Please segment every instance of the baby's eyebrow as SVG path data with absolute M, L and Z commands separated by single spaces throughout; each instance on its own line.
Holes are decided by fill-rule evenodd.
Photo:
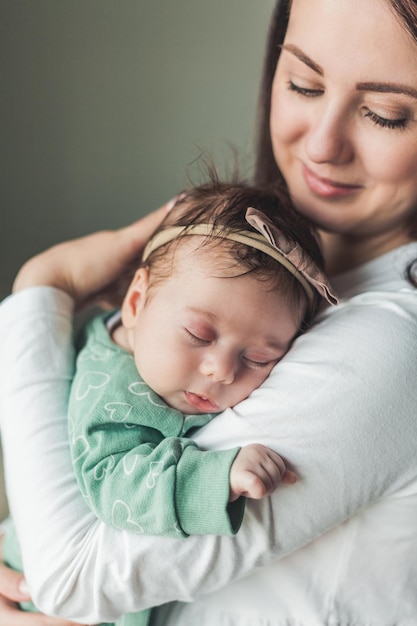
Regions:
M 190 306 L 188 308 L 187 306 L 187 311 L 201 315 L 206 318 L 208 322 L 214 323 L 218 322 L 218 317 L 213 313 L 204 309 L 198 307 Z

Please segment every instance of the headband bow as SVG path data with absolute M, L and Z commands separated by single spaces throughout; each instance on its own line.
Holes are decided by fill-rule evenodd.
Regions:
M 325 275 L 316 264 L 298 244 L 288 240 L 279 228 L 265 215 L 261 212 L 251 207 L 247 209 L 245 217 L 248 223 L 255 229 L 264 236 L 271 246 L 288 261 L 294 270 L 292 272 L 300 281 L 298 273 L 328 302 L 333 305 L 338 304 L 338 299 Z
M 263 252 L 273 258 L 290 272 L 302 286 L 308 298 L 310 305 L 314 302 L 314 289 L 328 302 L 333 305 L 339 302 L 327 278 L 315 263 L 297 243 L 288 240 L 279 228 L 275 226 L 271 220 L 260 211 L 251 207 L 246 210 L 245 216 L 247 223 L 258 232 L 247 230 L 228 230 L 223 227 L 208 223 L 193 224 L 186 226 L 173 226 L 157 232 L 150 240 L 144 250 L 142 261 L 145 262 L 153 251 L 182 235 L 196 235 L 218 237 L 239 242 Z

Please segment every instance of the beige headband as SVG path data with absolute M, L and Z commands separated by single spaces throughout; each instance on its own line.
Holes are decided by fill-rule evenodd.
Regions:
M 248 208 L 245 217 L 249 224 L 259 232 L 240 230 L 228 230 L 223 226 L 219 226 L 208 223 L 192 224 L 188 226 L 174 226 L 158 232 L 148 243 L 144 250 L 142 261 L 146 262 L 152 252 L 169 242 L 181 236 L 195 235 L 217 237 L 238 242 L 258 250 L 270 256 L 288 270 L 299 282 L 306 292 L 310 305 L 314 302 L 314 289 L 331 304 L 337 304 L 338 300 L 325 276 L 309 256 L 296 243 L 290 242 L 268 217 L 256 209 Z

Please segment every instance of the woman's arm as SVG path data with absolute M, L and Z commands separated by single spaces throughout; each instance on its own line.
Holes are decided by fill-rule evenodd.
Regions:
M 81 626 L 78 624 L 62 619 L 49 616 L 39 613 L 22 612 L 18 607 L 18 603 L 30 600 L 28 592 L 22 592 L 20 584 L 24 576 L 10 569 L 4 565 L 0 563 L 0 626 Z
M 37 255 L 24 264 L 14 281 L 13 292 L 17 292 L 29 287 L 40 286 L 56 287 L 71 296 L 79 309 L 89 304 L 99 302 L 109 306 L 116 306 L 120 304 L 131 275 L 137 269 L 138 259 L 147 241 L 172 207 L 175 199 L 162 206 L 162 207 L 128 226 L 115 231 L 101 231 L 84 237 L 59 244 Z
M 30 602 L 31 598 L 27 586 L 22 573 L 13 570 L 0 562 L 0 626 L 78 626 L 74 622 L 70 622 L 62 619 L 45 615 L 41 613 L 33 613 L 21 610 L 20 603 Z M 3 541 L 3 537 L 0 533 L 0 560 L 2 556 Z
M 192 578 L 203 579 L 221 538 L 208 536 L 203 555 L 200 545 L 186 541 L 136 536 L 118 531 L 99 522 L 87 506 L 75 481 L 69 453 L 66 417 L 66 403 L 72 372 L 73 349 L 71 339 L 72 301 L 62 292 L 46 288 L 32 288 L 23 291 L 4 302 L 1 308 L 1 360 L 8 365 L 1 379 L 1 413 L 3 417 L 3 439 L 10 507 L 20 541 L 26 578 L 35 604 L 46 613 L 57 613 L 91 623 L 114 620 L 119 614 L 160 603 L 165 597 L 191 599 L 195 588 Z M 184 579 L 181 560 L 177 563 L 177 548 L 186 548 L 187 562 L 200 562 L 200 571 L 195 567 L 189 580 Z M 166 591 L 161 590 L 161 574 L 156 571 L 156 547 L 162 551 L 164 561 L 171 564 L 171 577 L 163 580 Z M 222 577 L 224 584 L 231 575 L 236 561 L 232 558 Z
M 270 499 L 250 503 L 241 529 L 236 537 L 193 537 L 183 540 L 133 536 L 102 525 L 86 507 L 74 479 L 68 448 L 66 417 L 66 400 L 72 372 L 71 300 L 59 291 L 31 288 L 7 300 L 0 311 L 1 357 L 4 371 L 0 383 L 5 459 L 11 508 L 21 542 L 26 575 L 35 602 L 43 610 L 89 622 L 112 620 L 124 612 L 131 612 L 175 599 L 190 600 L 195 596 L 224 586 L 230 581 L 299 548 L 391 489 L 398 488 L 415 473 L 414 441 L 416 436 L 413 416 L 417 393 L 410 369 L 417 338 L 415 310 L 408 314 L 400 299 L 397 305 L 383 306 L 376 297 L 344 305 L 300 339 L 264 385 L 236 409 L 221 415 L 195 437 L 200 446 L 223 448 L 255 441 L 276 449 L 294 465 L 300 478 L 295 486 L 279 488 Z M 392 420 L 392 397 L 402 396 Z M 396 361 L 396 379 L 392 375 L 391 360 Z M 378 432 L 379 444 L 376 448 L 374 434 Z M 394 447 L 397 454 L 387 455 Z

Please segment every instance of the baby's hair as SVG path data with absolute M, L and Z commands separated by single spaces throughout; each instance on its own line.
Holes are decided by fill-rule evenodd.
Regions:
M 241 181 L 226 182 L 220 180 L 214 169 L 210 168 L 210 179 L 206 183 L 184 190 L 178 197 L 174 207 L 154 234 L 175 226 L 185 226 L 184 231 L 174 239 L 152 251 L 144 264 L 149 268 L 151 281 L 149 291 L 150 297 L 154 287 L 171 276 L 175 262 L 175 252 L 185 236 L 188 240 L 187 227 L 197 224 L 211 224 L 225 232 L 251 230 L 245 218 L 246 210 L 251 207 L 260 211 L 272 220 L 289 241 L 301 247 L 322 271 L 324 264 L 316 233 L 311 223 L 301 216 L 293 207 L 286 191 L 278 186 L 260 187 Z M 306 305 L 306 294 L 300 282 L 284 267 L 269 255 L 248 245 L 213 235 L 205 236 L 201 246 L 218 246 L 230 256 L 235 264 L 242 269 L 242 274 L 251 274 L 255 279 L 264 284 L 266 289 L 277 289 L 298 310 Z M 301 323 L 304 330 L 312 321 L 321 299 L 315 292 L 313 306 L 309 306 Z

